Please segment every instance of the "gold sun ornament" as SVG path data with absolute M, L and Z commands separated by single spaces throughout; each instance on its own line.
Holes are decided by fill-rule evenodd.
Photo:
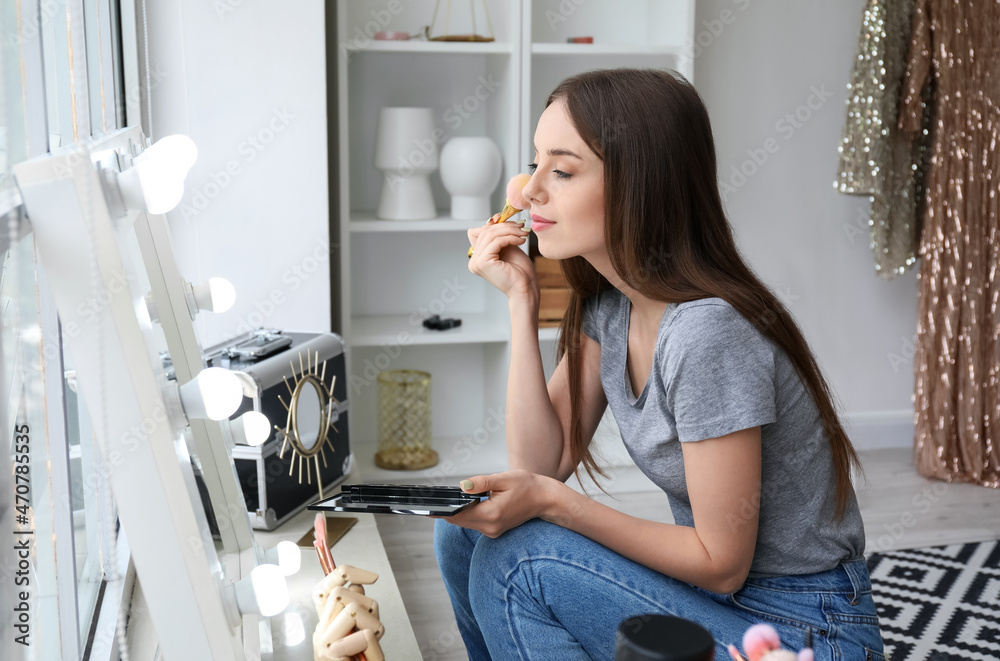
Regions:
M 324 498 L 320 464 L 327 467 L 326 446 L 333 454 L 334 450 L 328 434 L 330 427 L 339 432 L 333 422 L 337 416 L 339 402 L 331 395 L 337 378 L 335 374 L 329 388 L 325 384 L 326 360 L 320 363 L 318 350 L 314 355 L 307 349 L 304 364 L 302 352 L 298 356 L 298 372 L 294 361 L 290 361 L 294 386 L 290 384 L 287 378 L 283 378 L 289 393 L 288 404 L 279 394 L 278 399 L 286 409 L 287 413 L 285 428 L 274 426 L 285 437 L 278 457 L 282 460 L 286 451 L 291 445 L 289 477 L 293 476 L 297 464 L 298 470 L 298 482 L 302 485 L 304 464 L 307 483 L 312 484 L 312 474 L 314 470 L 319 497 Z

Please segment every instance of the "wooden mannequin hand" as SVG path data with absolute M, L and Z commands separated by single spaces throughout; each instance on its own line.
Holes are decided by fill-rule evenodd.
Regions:
M 346 565 L 339 565 L 314 586 L 312 595 L 318 618 L 318 622 L 312 637 L 314 661 L 350 661 L 358 655 L 367 661 L 385 661 L 378 641 L 383 637 L 385 630 L 379 619 L 378 602 L 366 596 L 363 585 L 375 583 L 380 575 L 376 573 Z
M 493 539 L 530 519 L 543 516 L 552 501 L 558 497 L 560 488 L 569 488 L 557 480 L 520 469 L 484 476 L 477 476 L 462 481 L 461 486 L 466 493 L 490 492 L 489 499 L 445 519 L 453 524 L 478 531 Z

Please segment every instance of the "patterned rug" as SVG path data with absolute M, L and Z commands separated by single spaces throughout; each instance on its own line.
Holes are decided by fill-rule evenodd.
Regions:
M 873 554 L 867 559 L 888 659 L 895 661 L 994 661 L 1000 658 L 1000 542 L 983 542 Z

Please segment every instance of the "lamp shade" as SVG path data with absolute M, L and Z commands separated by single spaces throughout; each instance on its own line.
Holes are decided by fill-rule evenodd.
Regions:
M 422 174 L 429 174 L 438 167 L 438 154 L 437 145 L 432 135 L 435 129 L 433 108 L 416 107 L 383 107 L 379 112 L 375 154 L 375 167 L 381 170 L 398 169 L 405 171 L 409 169 Z
M 376 213 L 377 218 L 396 220 L 412 220 L 434 218 L 437 214 L 428 177 L 438 166 L 438 150 L 435 138 L 434 111 L 430 108 L 402 107 L 387 107 L 380 109 L 375 143 L 374 164 L 385 176 Z

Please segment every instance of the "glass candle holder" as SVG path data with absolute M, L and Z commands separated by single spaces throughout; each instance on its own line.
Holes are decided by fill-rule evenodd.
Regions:
M 381 468 L 395 470 L 418 470 L 436 465 L 439 460 L 438 454 L 431 446 L 431 374 L 415 370 L 391 370 L 380 373 L 378 377 L 378 450 L 375 456 L 375 464 Z

